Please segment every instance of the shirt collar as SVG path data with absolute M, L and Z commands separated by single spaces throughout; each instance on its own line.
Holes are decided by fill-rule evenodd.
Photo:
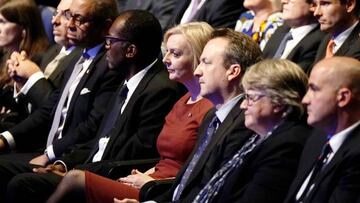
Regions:
M 243 96 L 245 94 L 239 94 L 239 95 L 233 98 L 226 103 L 218 109 L 215 113 L 218 118 L 221 121 L 219 122 L 223 122 L 231 110 Z M 239 106 L 238 108 L 240 108 Z
M 83 54 L 83 55 L 87 55 L 89 59 L 91 59 L 95 58 L 98 53 L 103 46 L 103 43 L 102 43 L 98 45 L 97 45 L 94 47 L 87 49 L 89 48 L 84 49 Z
M 359 126 L 360 122 L 360 121 L 359 121 L 345 129 L 334 135 L 330 137 L 329 143 L 334 154 L 338 149 L 339 149 L 344 141 L 353 130 L 358 126 Z
M 149 65 L 142 70 L 137 73 L 127 81 L 126 80 L 124 84 L 126 84 L 128 89 L 129 89 L 129 93 L 127 94 L 134 92 L 134 91 L 142 79 L 150 68 L 154 65 L 157 60 L 157 59 L 154 61 Z
M 301 38 L 301 39 L 314 29 L 317 25 L 317 23 L 312 23 L 314 24 L 310 24 L 302 26 L 295 28 L 291 28 L 290 31 L 292 35 L 293 39 Z
M 335 43 L 335 50 L 342 45 L 349 36 L 355 27 L 358 23 L 358 21 L 355 23 L 350 27 L 335 37 L 334 36 L 332 37 Z

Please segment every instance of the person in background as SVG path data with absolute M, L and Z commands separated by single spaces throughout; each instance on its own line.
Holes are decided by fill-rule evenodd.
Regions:
M 320 27 L 316 19 L 313 15 L 313 0 L 282 0 L 283 7 L 282 12 L 282 16 L 285 24 L 277 29 L 273 35 L 269 40 L 263 51 L 265 57 L 277 59 L 278 58 L 290 60 L 297 64 L 307 73 L 309 73 L 314 62 L 318 47 L 325 35 L 320 29 Z
M 243 4 L 245 8 L 250 10 L 242 13 L 236 23 L 235 30 L 239 32 L 242 32 L 250 36 L 253 40 L 259 44 L 261 50 L 263 50 L 267 42 L 270 38 L 276 29 L 283 24 L 282 17 L 280 0 L 244 0 Z
M 328 58 L 334 56 L 347 56 L 355 58 L 360 60 L 360 35 L 359 37 L 360 29 L 360 25 L 359 21 L 360 13 L 360 2 L 357 0 L 331 0 L 327 1 L 321 0 L 314 0 L 314 15 L 317 19 L 320 25 L 320 29 L 328 34 L 324 38 L 321 43 L 317 51 L 315 62 L 317 62 L 324 58 Z
M 123 199 L 124 198 L 131 198 L 138 199 L 140 188 L 147 182 L 154 179 L 161 179 L 174 178 L 179 170 L 190 154 L 196 142 L 198 128 L 205 114 L 213 106 L 210 102 L 200 96 L 200 85 L 198 79 L 192 74 L 199 62 L 199 58 L 203 48 L 208 40 L 213 29 L 206 23 L 200 21 L 176 26 L 166 32 L 164 38 L 164 45 L 167 51 L 164 56 L 163 61 L 167 67 L 170 79 L 180 82 L 186 87 L 188 91 L 174 106 L 166 118 L 164 126 L 157 140 L 157 147 L 161 158 L 159 162 L 152 168 L 143 173 L 135 169 L 133 170 L 131 175 L 121 178 L 116 181 L 103 177 L 97 175 L 88 171 L 72 170 L 64 178 L 48 201 L 49 202 L 70 202 L 75 200 L 70 197 L 83 197 L 82 201 L 77 198 L 77 202 L 96 202 L 113 202 L 113 198 Z M 101 189 L 97 186 L 102 185 Z
M 11 78 L 8 72 L 7 65 L 6 63 L 13 51 L 17 51 L 24 50 L 28 53 L 29 57 L 37 63 L 39 63 L 41 59 L 40 54 L 47 50 L 49 43 L 43 27 L 40 14 L 38 8 L 32 0 L 14 0 L 12 1 L 5 1 L 0 8 L 0 48 L 2 51 L 2 55 L 0 61 L 0 105 L 1 111 L 0 120 L 3 130 L 12 126 L 16 123 L 24 119 L 28 114 L 26 104 L 22 103 L 17 103 L 13 97 L 14 93 L 14 81 L 20 81 L 23 79 L 17 77 Z
M 194 21 L 204 21 L 208 23 L 212 26 L 218 28 L 223 28 L 225 27 L 230 28 L 234 28 L 236 21 L 241 13 L 245 11 L 243 5 L 236 0 L 178 0 L 173 16 L 166 27 L 167 28 L 171 27 L 176 25 Z

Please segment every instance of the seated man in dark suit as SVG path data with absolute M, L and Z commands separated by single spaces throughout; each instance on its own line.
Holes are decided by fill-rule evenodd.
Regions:
M 282 16 L 286 24 L 278 28 L 269 40 L 263 51 L 266 58 L 279 58 L 291 60 L 296 63 L 307 73 L 312 66 L 315 58 L 318 47 L 325 34 L 320 31 L 319 25 L 313 15 L 313 13 L 310 9 L 312 5 L 312 0 L 288 0 L 282 1 L 283 7 Z
M 195 21 L 204 21 L 208 23 L 214 27 L 223 27 L 234 28 L 237 20 L 241 13 L 245 11 L 242 3 L 238 1 L 230 0 L 182 0 L 178 2 L 173 17 L 170 21 L 167 27 L 171 27 L 175 25 Z
M 163 195 L 156 198 L 156 202 L 173 201 L 178 201 L 191 202 L 205 184 L 209 181 L 211 177 L 219 168 L 224 160 L 228 160 L 239 146 L 251 135 L 251 131 L 244 126 L 244 115 L 239 106 L 243 98 L 242 89 L 240 85 L 241 79 L 247 68 L 262 59 L 262 54 L 258 44 L 245 34 L 229 29 L 220 29 L 213 32 L 212 37 L 206 45 L 200 58 L 200 63 L 194 73 L 199 79 L 201 90 L 200 94 L 211 101 L 216 108 L 208 113 L 200 127 L 199 132 L 199 138 L 198 142 L 189 158 L 178 174 L 173 185 L 169 191 Z
M 9 161 L 0 161 L 0 181 L 3 191 L 7 190 L 7 197 L 9 202 L 21 202 L 25 201 L 36 202 L 44 202 L 51 194 L 62 178 L 61 174 L 73 168 L 85 169 L 97 174 L 106 176 L 114 161 L 150 158 L 159 157 L 156 147 L 156 141 L 168 113 L 174 104 L 185 91 L 184 87 L 169 80 L 168 73 L 162 62 L 157 59 L 160 52 L 160 47 L 162 39 L 162 29 L 157 19 L 151 14 L 146 11 L 130 10 L 124 12 L 117 17 L 106 36 L 107 60 L 110 69 L 121 71 L 126 79 L 116 92 L 108 106 L 104 117 L 97 132 L 97 138 L 85 144 L 73 146 L 70 152 L 62 155 L 55 163 L 42 167 L 26 164 L 20 164 Z M 70 8 L 71 14 L 84 8 L 79 2 L 88 2 L 88 0 L 74 0 Z M 20 190 L 23 195 L 19 196 Z
M 121 76 L 117 71 L 109 71 L 105 59 L 105 48 L 103 43 L 104 37 L 107 33 L 112 21 L 117 15 L 116 5 L 115 1 L 105 1 L 97 2 L 102 5 L 96 9 L 78 10 L 75 17 L 70 13 L 66 12 L 61 14 L 68 18 L 67 25 L 67 36 L 72 44 L 84 48 L 83 56 L 75 60 L 71 60 L 66 70 L 62 84 L 51 97 L 46 104 L 31 115 L 25 120 L 1 135 L 0 146 L 0 150 L 4 152 L 11 149 L 20 153 L 6 155 L 2 155 L 1 158 L 18 159 L 29 161 L 33 164 L 45 166 L 50 160 L 51 162 L 68 150 L 71 145 L 78 143 L 83 143 L 93 138 L 105 111 L 106 106 L 111 96 L 119 85 Z M 20 56 L 14 60 L 19 64 L 29 62 Z M 71 5 L 75 3 L 80 3 L 74 1 Z M 88 4 L 92 4 L 91 0 Z M 96 23 L 99 21 L 104 23 Z
M 28 101 L 31 105 L 31 112 L 33 112 L 44 104 L 50 96 L 53 91 L 59 86 L 62 81 L 64 71 L 71 61 L 72 60 L 77 60 L 81 53 L 80 50 L 74 52 L 75 46 L 70 43 L 67 37 L 67 21 L 64 16 L 64 12 L 69 9 L 72 0 L 61 0 L 56 11 L 53 15 L 52 21 L 54 33 L 54 39 L 56 44 L 49 48 L 49 49 L 43 56 L 39 67 L 34 63 L 26 63 L 20 60 L 18 65 L 13 67 L 10 62 L 9 69 L 13 77 L 20 78 L 22 80 L 17 80 L 16 83 L 17 88 L 15 88 L 17 99 Z M 19 52 L 14 52 L 11 57 L 16 59 L 19 55 Z M 22 52 L 24 58 L 26 57 L 26 53 Z
M 324 59 L 315 65 L 310 75 L 309 82 L 309 88 L 302 102 L 306 105 L 308 114 L 307 123 L 324 131 L 326 134 L 320 135 L 316 134 L 310 137 L 304 149 L 296 177 L 291 186 L 288 194 L 286 202 L 302 202 L 306 203 L 315 202 L 328 202 L 349 203 L 356 202 L 360 193 L 360 147 L 359 149 L 360 138 L 360 62 L 354 59 L 346 57 L 332 57 L 334 58 Z
M 360 60 L 360 42 L 359 38 L 360 28 L 359 20 L 360 8 L 359 1 L 355 0 L 334 0 L 330 1 L 326 4 L 323 3 L 322 0 L 315 0 L 316 5 L 314 8 L 314 15 L 319 21 L 321 30 L 328 33 L 320 45 L 318 49 L 315 61 L 334 56 L 346 56 L 353 57 Z

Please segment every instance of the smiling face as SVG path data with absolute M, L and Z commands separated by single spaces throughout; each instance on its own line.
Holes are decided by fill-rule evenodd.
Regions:
M 179 34 L 173 34 L 169 36 L 169 37 L 166 43 L 166 48 L 167 50 L 164 56 L 163 61 L 167 68 L 169 73 L 169 78 L 176 81 L 184 83 L 184 82 L 193 78 L 193 53 L 191 47 L 184 36 L 185 35 Z
M 6 19 L 5 19 L 3 15 L 0 14 L 0 47 L 11 50 L 15 50 L 18 51 L 22 38 L 22 30 L 21 26 L 15 23 L 10 22 Z

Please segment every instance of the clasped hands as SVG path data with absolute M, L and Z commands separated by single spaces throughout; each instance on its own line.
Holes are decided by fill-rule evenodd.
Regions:
M 154 179 L 145 173 L 143 173 L 137 170 L 138 169 L 134 169 L 131 171 L 131 175 L 129 175 L 125 177 L 119 178 L 118 181 L 131 186 L 139 189 L 146 183 Z
M 52 172 L 60 176 L 64 176 L 66 172 L 65 167 L 60 164 L 48 164 L 49 160 L 45 153 L 34 158 L 29 162 L 31 164 L 38 165 L 41 167 L 33 168 L 33 172 L 43 174 Z
M 21 51 L 21 53 L 17 52 L 13 52 L 10 57 L 7 61 L 7 65 L 8 71 L 9 76 L 15 80 L 18 87 L 19 88 L 21 88 L 25 83 L 30 76 L 37 72 L 41 71 L 38 65 L 31 61 L 27 55 L 26 51 Z

